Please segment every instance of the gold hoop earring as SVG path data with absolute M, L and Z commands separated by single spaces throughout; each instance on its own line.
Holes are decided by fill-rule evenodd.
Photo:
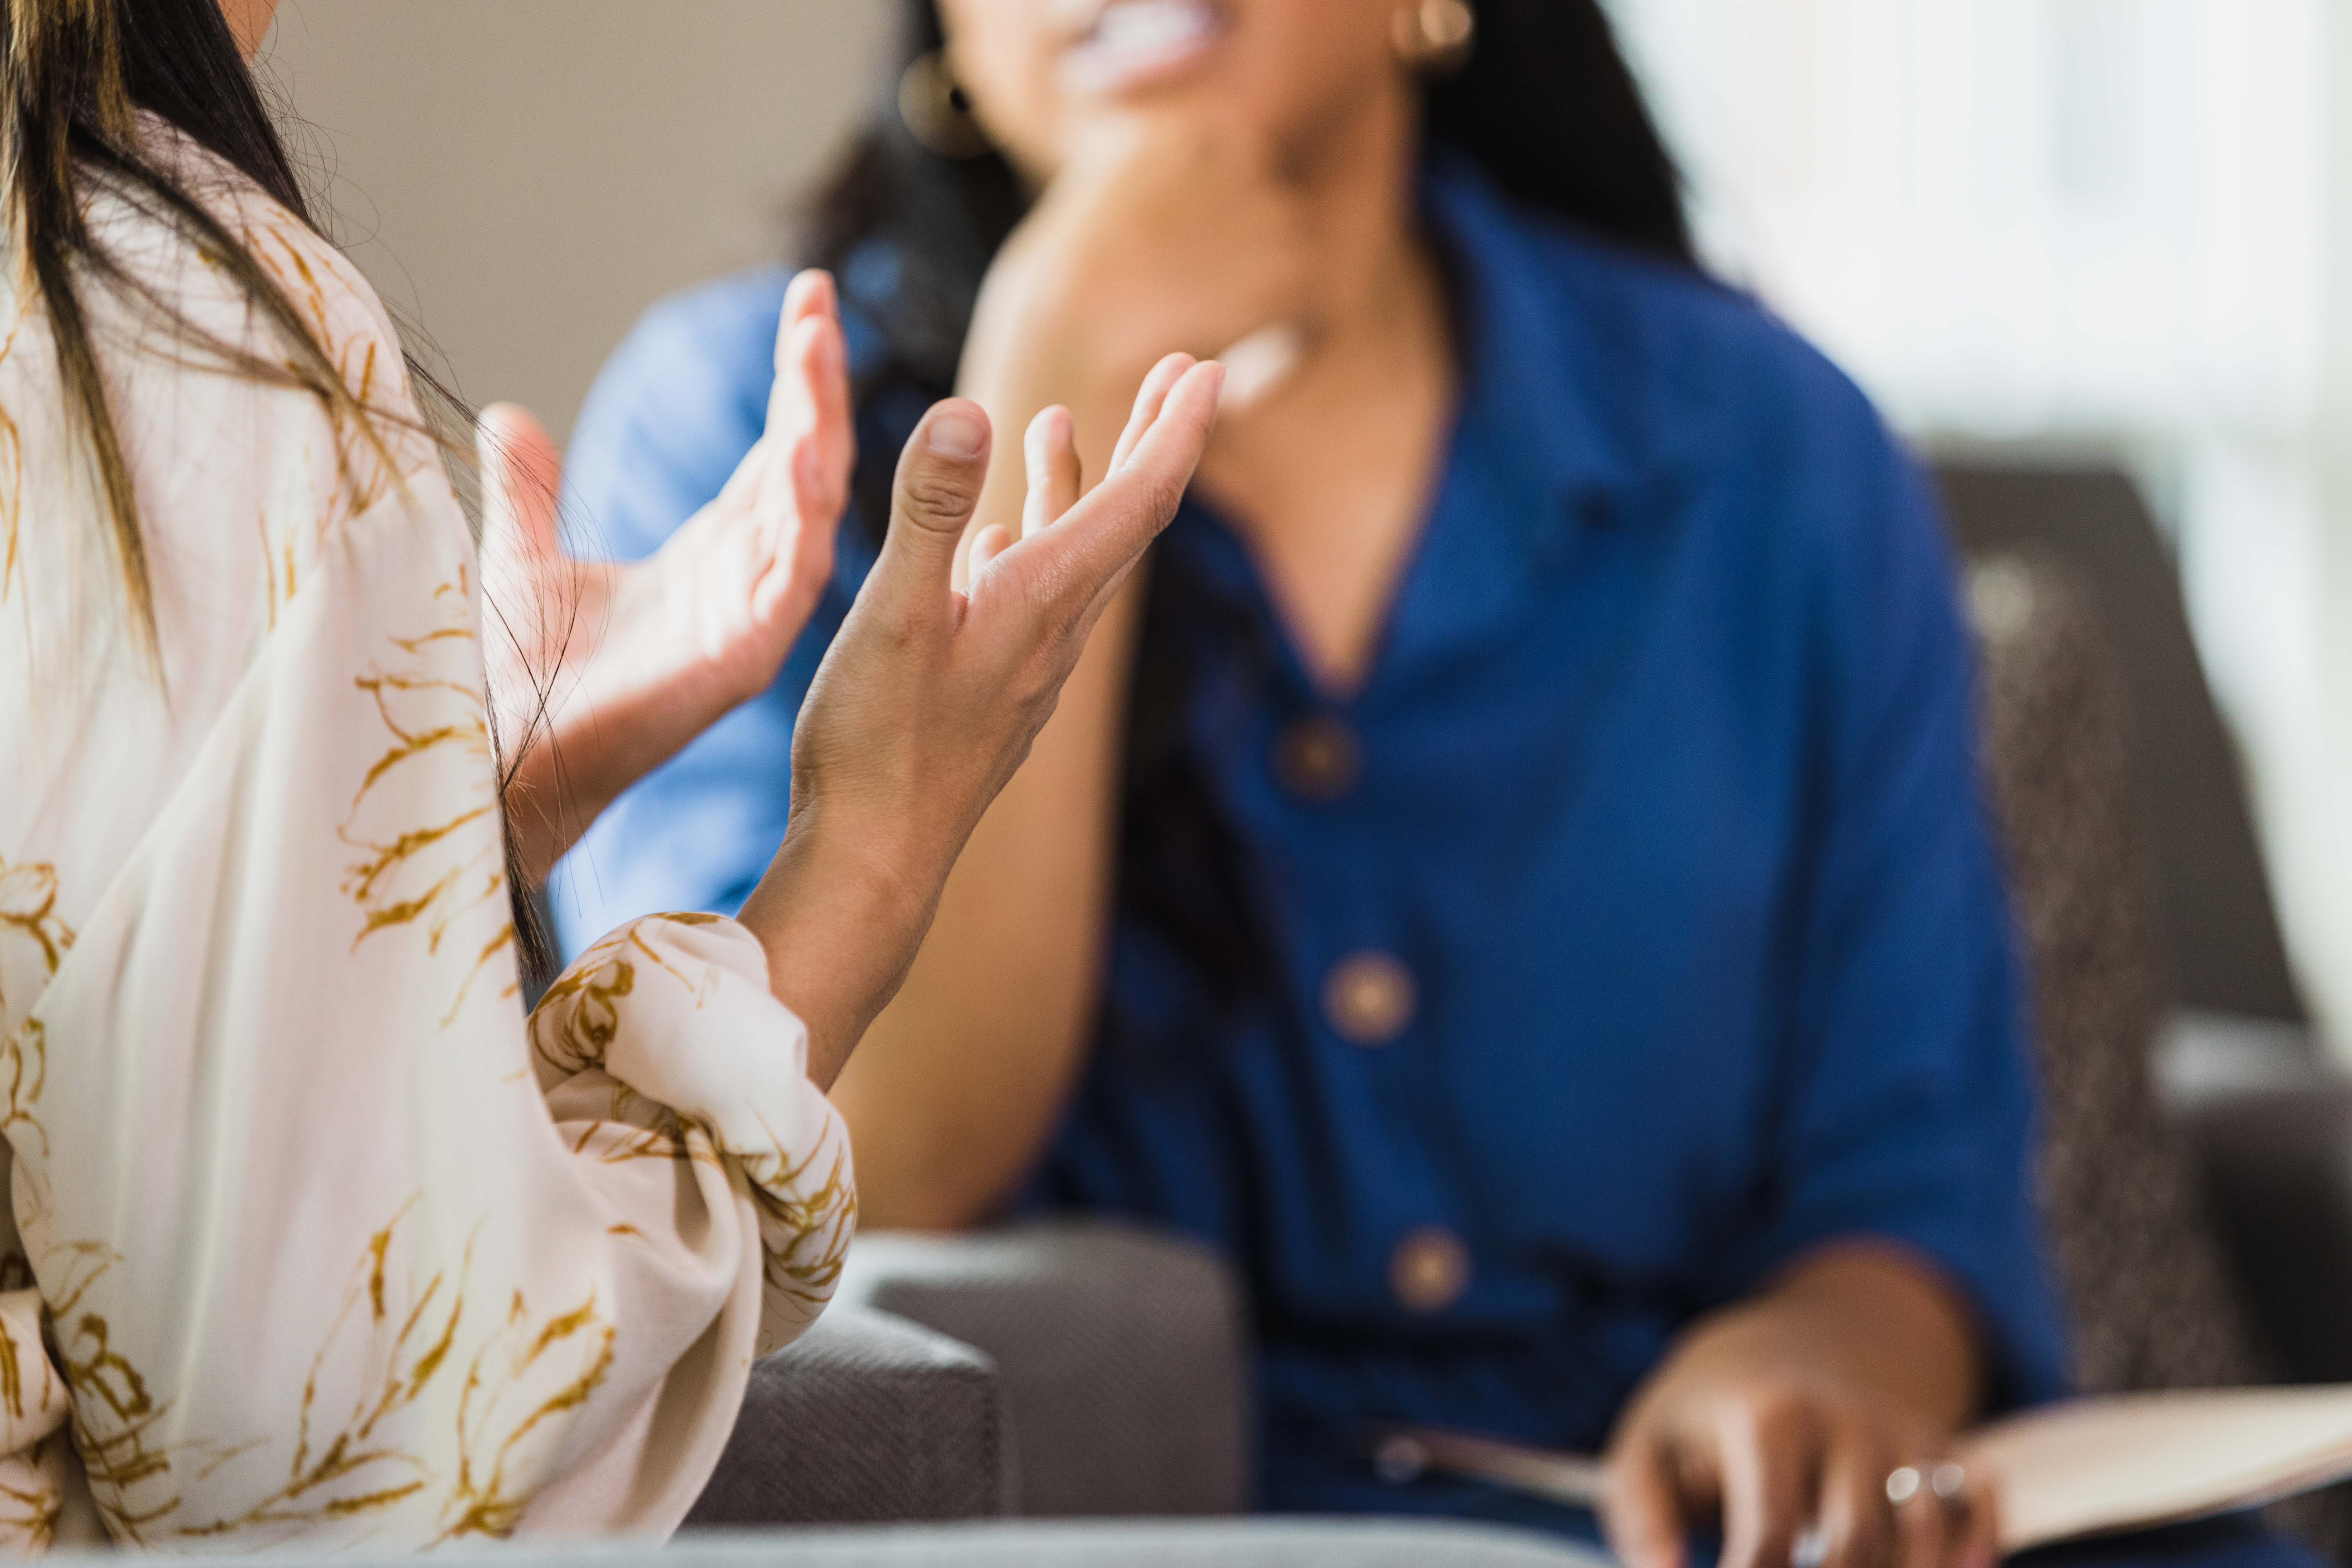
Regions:
M 1459 68 L 1470 56 L 1475 38 L 1476 16 L 1469 0 L 1408 0 L 1392 14 L 1391 43 L 1398 58 L 1412 69 L 1439 74 Z
M 931 50 L 914 58 L 902 74 L 898 88 L 898 108 L 903 123 L 917 142 L 928 150 L 948 158 L 963 159 L 976 156 L 988 150 L 988 142 L 971 111 L 969 98 L 955 80 L 941 50 Z

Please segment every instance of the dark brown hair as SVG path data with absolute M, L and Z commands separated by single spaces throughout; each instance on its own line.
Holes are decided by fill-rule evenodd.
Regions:
M 310 214 L 289 162 L 216 0 L 0 0 L 6 20 L 0 53 L 0 191 L 16 261 L 47 319 L 71 432 L 81 444 L 105 500 L 105 520 L 136 632 L 152 653 L 152 599 L 138 501 L 100 374 L 91 328 L 89 290 L 101 289 L 163 324 L 186 346 L 253 378 L 299 387 L 318 397 L 341 427 L 372 438 L 380 412 L 363 408 L 324 349 L 252 252 L 173 173 L 158 164 L 139 143 L 135 111 L 152 111 L 246 176 L 308 225 Z M 205 261 L 231 278 L 276 331 L 284 357 L 265 358 L 196 331 L 175 307 L 93 239 L 85 202 L 90 187 L 101 188 L 184 236 Z
M 306 226 L 318 229 L 285 146 L 216 0 L 0 0 L 0 207 L 20 280 L 37 297 L 51 332 L 69 432 L 79 442 L 105 502 L 104 520 L 135 635 L 151 659 L 155 656 L 153 598 L 139 504 L 101 373 L 92 330 L 92 290 L 103 292 L 163 329 L 184 352 L 253 380 L 299 389 L 318 398 L 339 430 L 388 460 L 383 426 L 415 417 L 363 404 L 262 262 L 179 176 L 142 147 L 135 117 L 148 111 L 242 174 Z M 190 322 L 177 303 L 121 263 L 91 233 L 86 198 L 102 191 L 166 226 L 235 284 L 274 332 L 275 358 L 222 341 Z M 509 841 L 508 876 L 525 975 L 543 977 L 552 952 Z M 464 405 L 411 360 L 411 384 L 457 415 Z

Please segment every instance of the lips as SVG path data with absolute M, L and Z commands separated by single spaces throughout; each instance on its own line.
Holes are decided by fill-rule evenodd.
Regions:
M 1091 23 L 1063 53 L 1060 69 L 1063 87 L 1071 90 L 1096 93 L 1118 92 L 1153 84 L 1181 72 L 1206 56 L 1224 36 L 1229 26 L 1222 8 L 1212 0 L 1113 0 L 1095 10 Z

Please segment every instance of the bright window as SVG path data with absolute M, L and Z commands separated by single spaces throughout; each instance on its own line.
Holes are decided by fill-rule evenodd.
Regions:
M 1720 271 L 1753 289 L 1856 374 L 1910 436 L 1932 446 L 2000 442 L 2105 454 L 2127 463 L 2175 532 L 2193 619 L 2210 674 L 2243 744 L 2282 912 L 2306 992 L 2340 1045 L 2352 1045 L 2352 333 L 2343 307 L 2352 300 L 2352 120 L 2336 84 L 2352 81 L 2352 21 L 2331 18 L 2326 0 L 1609 0 L 1689 178 L 1703 246 Z

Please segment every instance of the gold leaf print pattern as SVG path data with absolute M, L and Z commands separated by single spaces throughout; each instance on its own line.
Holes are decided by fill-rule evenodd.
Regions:
M 646 942 L 635 923 L 593 943 L 543 994 L 533 1016 L 532 1040 L 535 1054 L 559 1079 L 603 1068 L 620 1026 L 622 1005 L 636 990 L 638 964 L 647 964 L 693 991 L 698 984 Z M 572 1145 L 574 1154 L 593 1153 L 608 1164 L 640 1159 L 692 1160 L 716 1166 L 721 1159 L 707 1137 L 695 1137 L 674 1110 L 647 1100 L 614 1079 L 606 1120 L 587 1123 Z M 686 917 L 667 916 L 662 919 L 698 924 Z
M 644 947 L 632 929 L 600 940 L 547 989 L 534 1013 L 533 1042 L 536 1054 L 560 1075 L 571 1075 L 603 1064 L 619 1028 L 619 1003 L 635 992 L 635 966 L 628 958 L 614 956 L 614 948 Z
M 839 1280 L 855 1231 L 857 1205 L 845 1150 L 834 1145 L 824 1183 L 803 1197 L 795 1197 L 825 1152 L 822 1150 L 793 1167 L 780 1155 L 744 1163 L 752 1198 L 761 1220 L 763 1274 L 767 1287 L 814 1317 L 829 1301 Z M 810 1239 L 818 1241 L 813 1257 L 808 1255 Z
M 5 1135 L 13 1147 L 21 1139 L 38 1141 L 40 1156 L 45 1162 L 49 1151 L 48 1137 L 36 1110 L 46 1084 L 47 1069 L 47 1029 L 44 1021 L 29 1017 L 0 1045 L 0 1090 L 5 1090 L 5 1102 L 0 1104 L 0 1135 Z M 18 1180 L 24 1179 L 26 1168 L 19 1166 Z
M 78 1438 L 101 1515 L 119 1539 L 151 1546 L 164 1538 L 265 1541 L 416 1504 L 431 1508 L 440 1540 L 510 1535 L 529 1504 L 562 1436 L 556 1418 L 586 1404 L 613 1364 L 615 1327 L 599 1310 L 593 1287 L 578 1305 L 542 1318 L 520 1290 L 510 1292 L 502 1316 L 467 1355 L 464 1351 L 475 1247 L 469 1240 L 457 1268 L 428 1268 L 418 1281 L 395 1260 L 400 1231 L 416 1200 L 368 1239 L 305 1382 L 286 1468 L 247 1505 L 208 1519 L 165 1521 L 183 1506 L 180 1470 L 205 1481 L 232 1463 L 279 1445 L 264 1437 L 232 1446 L 153 1441 L 170 1408 L 111 1342 L 105 1318 L 81 1310 L 86 1296 L 121 1258 L 100 1243 L 63 1248 L 56 1321 L 66 1381 L 76 1403 Z M 454 1404 L 455 1474 L 441 1473 L 424 1449 L 425 1423 L 453 1405 L 436 1391 L 460 1376 Z
M 533 1468 L 523 1462 L 529 1440 L 557 1416 L 584 1405 L 613 1364 L 616 1327 L 598 1311 L 593 1290 L 580 1306 L 535 1324 L 522 1292 L 513 1293 L 503 1330 L 471 1358 L 457 1415 L 458 1476 L 443 1511 L 443 1528 L 435 1544 L 467 1536 L 509 1537 L 519 1523 L 534 1488 L 515 1473 Z
M 352 321 L 333 308 L 336 299 L 348 300 L 354 291 L 354 279 L 331 272 L 322 279 L 320 271 L 341 266 L 309 232 L 291 227 L 274 215 L 256 225 L 249 237 L 255 258 L 269 272 L 362 407 L 400 417 L 401 410 L 386 406 L 381 394 L 397 380 L 384 362 L 390 355 L 373 321 Z M 398 479 L 382 461 L 364 461 L 353 455 L 367 449 L 364 433 L 348 427 L 341 411 L 333 409 L 340 487 L 337 507 L 319 521 L 322 534 L 363 513 L 388 493 Z
M 0 1549 L 18 1557 L 45 1556 L 54 1545 L 58 1522 L 62 1510 L 63 1489 L 55 1477 L 60 1462 L 58 1451 L 68 1439 L 60 1433 L 44 1440 L 28 1452 L 0 1457 Z
M 687 1123 L 674 1112 L 616 1083 L 607 1118 L 588 1123 L 572 1146 L 574 1155 L 594 1154 L 602 1163 L 615 1164 L 643 1159 L 697 1162 L 716 1167 L 721 1161 L 707 1139 L 694 1137 Z
M 534 1091 L 546 1065 L 517 1040 L 506 878 L 471 546 L 425 437 L 401 423 L 351 444 L 273 377 L 251 387 L 190 355 L 131 390 L 197 440 L 148 442 L 137 454 L 142 490 L 177 499 L 168 565 L 210 596 L 218 654 L 173 668 L 173 745 L 152 745 L 131 660 L 92 661 L 82 728 L 23 730 L 35 818 L 0 836 L 0 1152 L 14 1154 L 22 1247 L 0 1249 L 0 1289 L 26 1295 L 26 1325 L 0 1319 L 0 1419 L 37 1413 L 45 1379 L 64 1408 L 55 1436 L 0 1445 L 0 1555 L 56 1528 L 49 1473 L 81 1486 L 118 1542 L 169 1550 L 403 1547 L 495 1539 L 535 1525 L 666 1529 L 691 1456 L 729 1423 L 740 1357 L 680 1380 L 667 1370 L 711 1334 L 746 1348 L 765 1330 L 746 1270 L 772 1231 L 772 1278 L 805 1291 L 835 1267 L 826 1214 L 847 1205 L 846 1153 L 797 1069 L 798 1034 L 757 981 L 757 945 L 740 931 L 646 933 L 653 950 L 595 979 L 610 1009 L 640 1006 L 625 987 L 658 992 L 658 1013 L 621 1023 L 613 1064 L 652 1063 L 635 1092 L 608 1069 L 548 1097 Z M 28 337 L 0 358 L 0 661 L 43 650 L 47 479 L 58 467 Z M 398 350 L 356 277 L 289 218 L 270 263 L 361 398 L 410 416 Z M 139 797 L 50 841 L 38 803 L 96 800 L 112 792 Z M 714 1121 L 791 1190 L 753 1205 Z M 626 1458 L 643 1442 L 643 1487 L 573 1486 L 590 1458 Z M 271 912 L 193 949 L 152 933 L 204 931 L 231 906 Z M 759 1115 L 733 1113 L 736 1082 L 793 1141 L 791 1157 L 761 1147 Z M 708 1016 L 686 1016 L 678 973 L 717 992 Z M 597 1147 L 567 1160 L 562 1144 L 610 1107 Z M 242 832 L 258 799 L 288 833 Z M 267 659 L 268 701 L 247 700 L 245 679 Z M 636 1415 L 661 1400 L 658 1441 Z M 720 950 L 711 982 L 695 938 Z
M 53 1541 L 64 1495 L 61 1469 L 69 1436 L 64 1429 L 70 1407 L 69 1394 L 41 1342 L 42 1304 L 38 1290 L 30 1287 L 22 1257 L 10 1257 L 21 1281 L 0 1292 L 0 1552 L 30 1553 L 45 1551 Z
M 290 602 L 298 589 L 299 575 L 298 552 L 291 532 L 273 542 L 267 515 L 257 518 L 265 570 L 266 602 L 268 629 L 275 631 L 281 610 Z
M 329 423 L 335 474 L 335 485 L 327 503 L 274 521 L 267 513 L 258 519 L 268 627 L 274 630 L 280 613 L 300 587 L 307 548 L 302 541 L 324 540 L 435 463 L 430 445 L 408 392 L 398 351 L 373 315 L 351 308 L 361 285 L 346 261 L 307 229 L 289 225 L 274 208 L 247 221 L 246 237 L 253 255 L 273 279 L 358 404 L 372 416 L 362 429 L 343 407 L 320 405 Z
M 304 1382 L 295 1445 L 282 1484 L 235 1515 L 176 1529 L 181 1536 L 207 1537 L 276 1527 L 310 1526 L 383 1510 L 429 1489 L 436 1480 L 430 1462 L 402 1444 L 401 1417 L 425 1395 L 449 1360 L 465 1310 L 464 1272 L 470 1272 L 471 1247 L 458 1281 L 436 1269 L 411 1297 L 388 1273 L 388 1260 L 404 1210 L 372 1237 L 345 1288 L 341 1307 Z M 331 1373 L 356 1372 L 359 1379 L 340 1401 L 326 1392 Z
M 621 1003 L 636 990 L 636 966 L 642 963 L 674 979 L 698 1000 L 704 985 L 655 949 L 644 937 L 641 922 L 634 922 L 593 943 L 543 994 L 534 1014 L 533 1046 L 541 1058 L 562 1076 L 604 1066 L 620 1027 Z M 699 924 L 717 919 L 709 916 L 665 915 L 652 918 L 669 923 Z
M 5 407 L 0 407 L 0 605 L 6 604 L 18 572 L 24 479 L 23 444 L 18 423 Z M 4 364 L 15 348 L 23 318 L 21 299 L 16 317 L 11 323 L 5 339 L 0 341 L 0 364 Z
M 30 1410 L 37 1409 L 54 1373 L 44 1350 L 37 1339 L 22 1344 L 5 1319 L 0 1319 L 0 1408 L 10 1422 L 25 1420 Z
M 0 1134 L 15 1146 L 37 1139 L 39 1154 L 48 1153 L 48 1138 L 36 1110 L 47 1081 L 47 1029 L 39 1019 L 26 1016 L 12 1028 L 6 1020 L 29 1011 L 73 944 L 74 934 L 58 913 L 58 879 L 52 865 L 26 863 L 12 865 L 0 858 Z M 27 1168 L 20 1166 L 19 1181 Z
M 468 660 L 446 661 L 442 646 L 475 643 L 469 579 L 462 567 L 455 580 L 438 585 L 432 600 L 441 622 L 417 636 L 390 639 L 402 658 L 392 669 L 373 666 L 353 683 L 372 699 L 388 742 L 367 769 L 339 837 L 363 858 L 346 866 L 341 889 L 362 917 L 352 947 L 390 928 L 412 928 L 423 931 L 428 953 L 438 954 L 453 931 L 486 907 L 504 910 L 505 868 L 493 794 L 495 762 L 479 686 L 465 673 L 478 667 Z M 513 941 L 512 923 L 502 916 L 463 958 L 470 962 L 443 1022 L 454 1019 L 478 977 Z M 451 763 L 446 777 L 465 780 L 451 802 L 452 789 L 381 790 L 387 779 Z M 433 820 L 416 824 L 399 816 L 400 803 L 420 796 L 441 803 Z
M 743 1169 L 759 1219 L 768 1289 L 813 1319 L 835 1292 L 856 1226 L 856 1201 L 846 1144 L 829 1138 L 797 1161 L 787 1152 L 793 1142 L 761 1120 L 764 1149 L 726 1151 Z M 640 970 L 674 979 L 699 1006 L 711 981 L 688 973 L 646 938 L 646 931 L 659 924 L 703 926 L 721 919 L 709 914 L 668 914 L 634 922 L 594 943 L 547 990 L 531 1016 L 531 1038 L 545 1082 L 605 1068 L 624 1024 L 625 1005 L 640 990 Z M 612 1162 L 639 1158 L 690 1159 L 719 1164 L 722 1153 L 709 1135 L 614 1079 L 608 1120 L 588 1123 L 573 1142 L 573 1152 Z
M 0 857 L 0 1020 L 29 1008 L 38 991 L 54 974 L 73 941 L 73 932 L 58 914 L 58 878 L 52 865 L 27 863 L 13 865 Z M 12 988 L 23 987 L 27 994 L 12 998 Z
M 61 1369 L 74 1403 L 76 1441 L 100 1517 L 116 1538 L 140 1543 L 147 1528 L 168 1516 L 181 1502 L 173 1486 L 171 1455 L 154 1438 L 169 1409 L 155 1399 L 145 1376 L 113 1347 L 110 1319 L 84 1307 L 91 1291 L 121 1258 L 105 1243 L 83 1240 L 50 1249 L 41 1271 Z

